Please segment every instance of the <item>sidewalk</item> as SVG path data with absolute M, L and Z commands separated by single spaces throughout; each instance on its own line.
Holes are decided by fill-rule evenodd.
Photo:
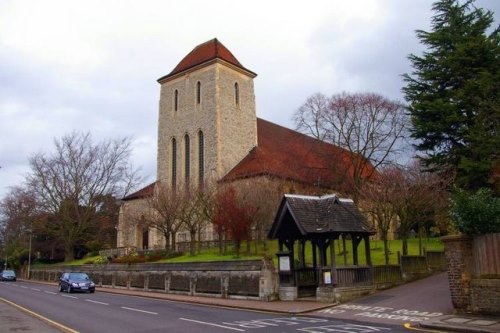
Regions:
M 493 317 L 466 315 L 448 315 L 419 323 L 420 327 L 431 329 L 447 331 L 471 333 L 496 333 L 500 332 L 500 317 Z
M 0 332 L 25 332 L 48 333 L 54 333 L 69 332 L 58 328 L 38 318 L 33 315 L 34 314 L 27 313 L 11 304 L 8 303 L 0 299 Z
M 229 308 L 235 308 L 256 311 L 287 314 L 300 314 L 318 310 L 332 306 L 334 304 L 317 302 L 313 300 L 285 301 L 263 301 L 248 299 L 238 299 L 232 298 L 228 299 L 220 298 L 198 296 L 194 296 L 175 294 L 169 294 L 157 292 L 149 292 L 124 289 L 107 288 L 97 287 L 96 292 L 103 292 L 129 295 L 166 300 L 196 304 Z

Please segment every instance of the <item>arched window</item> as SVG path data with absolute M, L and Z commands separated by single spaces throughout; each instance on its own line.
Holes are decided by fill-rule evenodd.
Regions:
M 172 188 L 174 188 L 176 187 L 177 169 L 177 158 L 176 160 L 177 154 L 177 149 L 176 140 L 174 137 L 172 140 L 172 158 L 171 156 L 172 164 L 172 179 L 171 177 Z
M 198 157 L 199 167 L 198 171 L 199 183 L 200 187 L 203 186 L 204 180 L 204 136 L 202 131 L 199 131 L 198 136 L 198 144 L 199 148 Z
M 236 105 L 239 105 L 239 86 L 237 82 L 234 85 L 235 102 Z
M 201 83 L 199 80 L 197 83 L 196 93 L 197 99 L 197 104 L 200 104 L 201 102 Z
M 187 133 L 184 138 L 185 140 L 185 178 L 186 186 L 189 182 L 190 174 L 190 139 Z
M 174 93 L 174 110 L 177 111 L 178 109 L 178 90 L 175 90 Z

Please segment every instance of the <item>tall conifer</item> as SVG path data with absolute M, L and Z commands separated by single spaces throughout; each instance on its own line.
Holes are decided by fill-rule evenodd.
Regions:
M 423 157 L 428 166 L 443 171 L 456 173 L 456 183 L 461 187 L 469 189 L 498 186 L 498 172 L 500 157 L 499 153 L 500 141 L 500 38 L 499 27 L 493 30 L 493 12 L 474 7 L 474 1 L 440 0 L 433 4 L 432 31 L 417 30 L 416 34 L 420 42 L 428 48 L 421 56 L 411 54 L 409 58 L 412 64 L 413 72 L 403 75 L 406 85 L 403 89 L 409 108 L 413 125 L 412 135 L 417 141 L 417 149 L 424 153 Z

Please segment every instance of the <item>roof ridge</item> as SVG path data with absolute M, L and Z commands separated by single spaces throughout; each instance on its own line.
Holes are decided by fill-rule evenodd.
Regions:
M 245 68 L 226 46 L 223 45 L 216 37 L 210 40 L 200 44 L 195 47 L 185 56 L 182 59 L 174 68 L 170 73 L 158 79 L 158 82 L 170 77 L 188 70 L 197 66 L 212 62 L 218 59 L 247 72 L 249 76 L 255 77 L 257 74 Z

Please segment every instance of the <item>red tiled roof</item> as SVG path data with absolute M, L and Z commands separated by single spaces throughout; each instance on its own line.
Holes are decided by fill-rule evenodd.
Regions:
M 181 61 L 170 73 L 157 80 L 159 81 L 204 63 L 218 58 L 230 63 L 256 76 L 256 74 L 242 66 L 240 62 L 236 58 L 221 42 L 215 38 L 197 46 L 186 56 Z
M 262 119 L 257 118 L 258 146 L 253 148 L 248 155 L 227 174 L 223 177 L 222 182 L 245 178 L 265 175 L 278 177 L 324 188 L 333 188 L 340 183 L 340 178 L 353 177 L 352 158 L 361 158 L 340 147 L 330 144 Z M 362 177 L 369 177 L 373 172 L 373 167 L 368 161 Z
M 150 197 L 153 195 L 154 189 L 156 182 L 154 182 L 135 192 L 124 197 L 122 200 L 126 201 L 130 200 L 141 199 L 145 198 Z

